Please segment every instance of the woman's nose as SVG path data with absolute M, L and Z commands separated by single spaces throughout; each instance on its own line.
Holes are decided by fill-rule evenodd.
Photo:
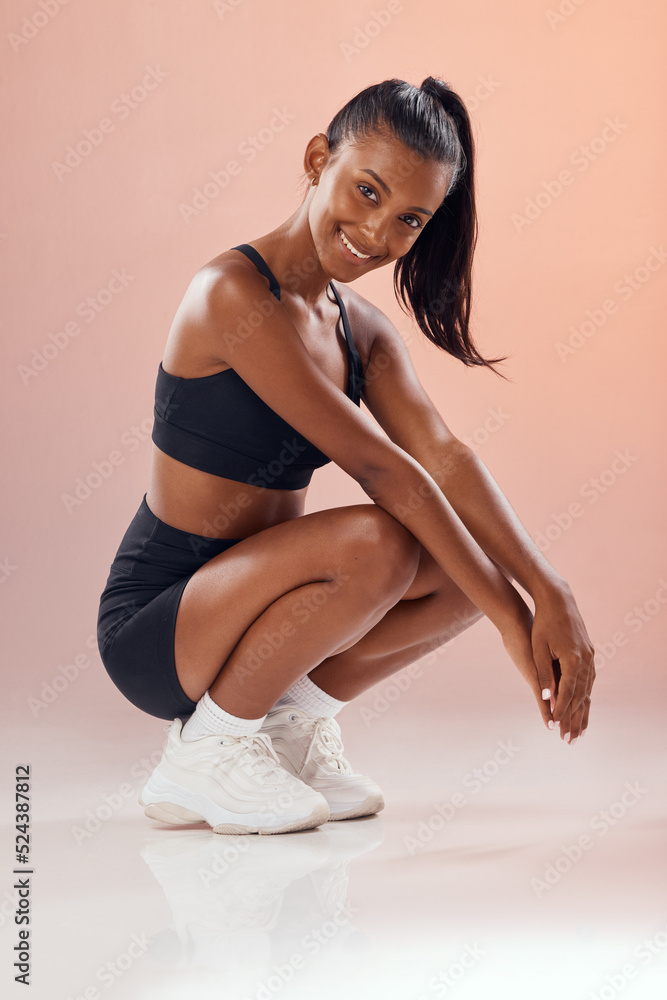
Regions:
M 365 246 L 375 255 L 383 255 L 386 251 L 386 227 L 381 223 L 377 221 L 371 224 L 368 223 L 359 225 L 359 231 Z

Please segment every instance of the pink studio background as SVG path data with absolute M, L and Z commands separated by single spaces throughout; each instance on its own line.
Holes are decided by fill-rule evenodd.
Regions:
M 592 718 L 639 716 L 663 692 L 667 567 L 664 548 L 665 166 L 663 134 L 665 9 L 660 3 L 587 0 L 556 20 L 540 2 L 442 4 L 438 1 L 311 4 L 243 0 L 227 3 L 126 2 L 110 3 L 68 3 L 47 17 L 35 1 L 2 9 L 5 156 L 2 163 L 3 372 L 4 436 L 3 642 L 11 693 L 2 700 L 6 724 L 17 729 L 19 753 L 29 753 L 35 727 L 64 735 L 86 707 L 86 726 L 148 730 L 158 739 L 161 724 L 138 713 L 110 685 L 93 645 L 98 600 L 117 546 L 148 485 L 154 383 L 171 320 L 194 271 L 222 250 L 263 235 L 286 218 L 298 205 L 304 145 L 358 89 L 394 75 L 417 84 L 428 74 L 440 75 L 467 99 L 476 134 L 480 233 L 475 269 L 475 332 L 484 353 L 512 355 L 504 369 L 512 383 L 465 367 L 429 345 L 394 301 L 389 266 L 354 285 L 390 315 L 407 341 L 422 382 L 455 434 L 471 440 L 532 535 L 546 539 L 547 556 L 572 586 L 592 637 L 602 650 Z M 472 714 L 517 712 L 527 725 L 540 725 L 532 700 L 487 621 L 443 649 L 408 695 L 414 709 L 431 702 L 444 709 L 450 728 Z M 331 465 L 314 476 L 307 510 L 368 501 L 359 486 Z M 181 208 L 234 158 L 242 169 L 186 221 Z M 115 452 L 113 472 L 70 510 L 63 499 Z M 34 710 L 31 702 L 70 664 L 79 664 L 48 708 Z M 65 171 L 56 164 L 105 118 L 91 152 Z M 586 333 L 565 356 L 560 348 L 582 324 Z M 98 312 L 82 314 L 81 303 L 99 295 Z M 251 160 L 244 143 L 255 134 L 261 147 Z M 277 110 L 283 113 L 283 130 L 270 132 Z M 526 220 L 526 201 L 538 202 Z
M 429 73 L 446 79 L 468 102 L 476 138 L 480 235 L 475 265 L 474 330 L 485 355 L 508 354 L 508 382 L 464 366 L 428 344 L 394 300 L 390 266 L 357 281 L 355 287 L 389 314 L 407 342 L 422 382 L 455 434 L 471 442 L 548 558 L 570 582 L 599 655 L 589 732 L 572 750 L 544 729 L 532 696 L 485 620 L 396 680 L 376 686 L 343 710 L 341 721 L 349 759 L 384 788 L 388 805 L 380 817 L 285 838 L 255 838 L 242 877 L 283 872 L 268 852 L 298 849 L 327 844 L 330 864 L 307 875 L 320 887 L 330 875 L 358 910 L 350 951 L 337 939 L 285 997 L 322 997 L 345 995 L 416 998 L 432 974 L 457 959 L 456 942 L 481 941 L 489 956 L 459 989 L 464 998 L 592 996 L 642 938 L 664 932 L 664 721 L 667 566 L 664 538 L 665 225 L 664 56 L 667 10 L 655 0 L 515 0 L 445 4 L 437 0 L 318 3 L 242 0 L 185 4 L 167 0 L 21 0 L 1 10 L 4 156 L 0 165 L 0 250 L 2 274 L 4 528 L 0 560 L 6 690 L 1 715 L 7 758 L 1 782 L 0 954 L 12 955 L 13 765 L 28 761 L 33 769 L 35 998 L 78 997 L 137 931 L 159 942 L 169 924 L 191 931 L 192 966 L 159 967 L 160 949 L 133 965 L 118 994 L 148 1000 L 223 999 L 220 982 L 204 980 L 196 947 L 224 923 L 226 886 L 219 883 L 219 912 L 189 891 L 185 850 L 216 849 L 209 831 L 166 831 L 147 821 L 137 803 L 142 763 L 164 744 L 164 722 L 140 713 L 115 690 L 101 665 L 94 640 L 98 602 L 117 547 L 148 486 L 155 377 L 175 312 L 194 272 L 219 252 L 263 235 L 286 219 L 300 202 L 304 148 L 349 98 L 367 85 L 395 76 L 418 85 Z M 501 740 L 528 750 L 414 856 L 405 846 L 473 766 L 492 761 Z M 615 805 L 624 820 L 554 891 L 536 897 L 530 880 L 590 826 L 591 812 Z M 369 500 L 355 482 L 331 464 L 313 476 L 307 511 Z M 293 928 L 319 927 L 324 917 L 287 893 L 274 940 Z M 642 1000 L 664 997 L 664 955 L 643 973 Z M 626 781 L 646 789 L 632 815 L 619 799 Z M 66 169 L 57 167 L 88 132 L 95 145 Z M 66 499 L 99 468 L 108 472 L 74 505 Z M 223 188 L 211 182 L 232 159 L 242 166 Z M 207 193 L 186 221 L 183 210 L 203 187 Z

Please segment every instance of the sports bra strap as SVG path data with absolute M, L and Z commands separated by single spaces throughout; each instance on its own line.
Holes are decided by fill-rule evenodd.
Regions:
M 280 286 L 277 280 L 260 254 L 250 244 L 242 244 L 231 248 L 239 250 L 249 257 L 258 269 L 268 280 L 270 284 L 270 290 L 280 301 Z
M 349 383 L 352 388 L 352 394 L 355 400 L 359 398 L 363 385 L 363 365 L 352 335 L 345 306 L 334 284 L 330 280 L 329 285 L 333 292 L 339 308 L 347 344 L 349 364 Z M 249 244 L 245 243 L 231 248 L 239 250 L 245 254 L 268 280 L 270 284 L 270 290 L 280 301 L 280 285 L 265 261 L 258 251 Z

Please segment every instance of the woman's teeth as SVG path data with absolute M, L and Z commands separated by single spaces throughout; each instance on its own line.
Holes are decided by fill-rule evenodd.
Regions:
M 370 255 L 364 254 L 357 250 L 350 242 L 346 237 L 342 230 L 339 229 L 340 234 L 343 242 L 348 248 L 351 252 L 357 256 L 362 259 L 370 259 Z

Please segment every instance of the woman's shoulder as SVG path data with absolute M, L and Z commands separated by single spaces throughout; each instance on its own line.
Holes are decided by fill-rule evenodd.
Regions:
M 204 264 L 193 274 L 177 309 L 165 345 L 163 363 L 167 371 L 185 378 L 196 378 L 216 373 L 230 367 L 221 357 L 219 318 L 224 312 L 228 303 L 242 299 L 249 301 L 267 291 L 266 281 L 250 261 L 239 252 L 226 251 Z
M 334 279 L 334 285 L 342 300 L 351 322 L 354 319 L 360 328 L 372 325 L 373 321 L 377 319 L 378 314 L 382 315 L 380 309 L 359 293 L 348 284 L 339 282 Z
M 239 250 L 229 249 L 222 252 L 199 267 L 192 277 L 189 288 L 197 294 L 224 294 L 224 290 L 231 281 L 235 289 L 246 285 L 250 291 L 258 287 L 266 286 L 266 280 L 251 260 Z
M 369 359 L 373 343 L 380 334 L 384 336 L 393 331 L 397 337 L 400 336 L 387 316 L 378 306 L 371 302 L 347 284 L 338 283 L 333 281 L 345 307 L 354 341 L 365 367 Z
M 215 329 L 211 326 L 220 316 L 224 316 L 229 308 L 233 310 L 244 303 L 253 302 L 256 296 L 265 297 L 270 294 L 266 278 L 248 257 L 239 251 L 227 250 L 202 265 L 193 275 L 183 298 L 179 311 L 187 315 L 195 323 L 202 322 L 210 332 L 215 333 Z

